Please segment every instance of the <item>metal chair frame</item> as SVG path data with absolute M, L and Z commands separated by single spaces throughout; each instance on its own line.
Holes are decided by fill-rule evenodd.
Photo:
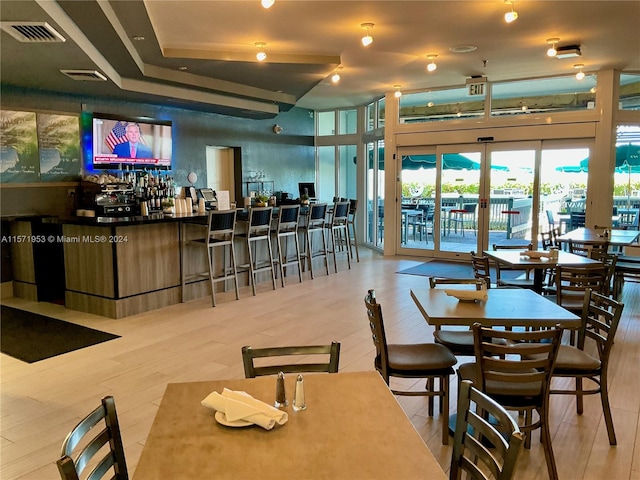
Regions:
M 254 378 L 260 376 L 271 375 L 275 375 L 280 372 L 287 373 L 295 373 L 316 372 L 337 373 L 339 368 L 340 348 L 340 343 L 333 342 L 329 345 L 297 346 L 291 346 L 260 348 L 254 348 L 247 346 L 242 346 L 242 355 L 245 374 L 245 378 Z M 260 366 L 256 366 L 255 360 L 270 357 L 291 357 L 300 358 L 308 356 L 317 356 L 319 355 L 329 355 L 328 361 L 324 362 L 298 363 L 282 363 Z
M 100 405 L 83 419 L 72 429 L 63 442 L 61 450 L 61 457 L 56 463 L 62 480 L 77 480 L 90 463 L 93 467 L 85 478 L 89 480 L 99 480 L 109 473 L 109 478 L 116 480 L 128 480 L 128 474 L 118 419 L 113 396 L 106 396 L 102 400 Z M 96 456 L 101 455 L 94 467 Z M 108 446 L 105 453 L 104 446 Z

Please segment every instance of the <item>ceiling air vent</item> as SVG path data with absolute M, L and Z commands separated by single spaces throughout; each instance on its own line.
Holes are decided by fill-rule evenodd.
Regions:
M 19 41 L 26 43 L 51 43 L 64 42 L 67 40 L 50 25 L 45 22 L 0 22 L 0 28 Z
M 76 81 L 107 81 L 107 77 L 97 71 L 93 70 L 59 70 L 64 74 Z

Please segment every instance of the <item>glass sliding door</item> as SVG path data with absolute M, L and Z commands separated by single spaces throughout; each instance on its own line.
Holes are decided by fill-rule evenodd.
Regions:
M 536 156 L 540 149 L 540 142 L 520 142 L 516 143 L 487 144 L 489 163 L 487 171 L 490 178 L 489 183 L 488 224 L 486 228 L 488 235 L 488 248 L 495 244 L 504 245 L 526 245 L 531 242 L 537 233 L 537 226 L 533 229 L 533 223 L 538 222 L 536 194 Z
M 366 221 L 367 243 L 378 248 L 382 248 L 384 244 L 384 230 L 385 226 L 384 211 L 384 142 L 381 140 L 366 144 L 367 173 L 366 184 Z

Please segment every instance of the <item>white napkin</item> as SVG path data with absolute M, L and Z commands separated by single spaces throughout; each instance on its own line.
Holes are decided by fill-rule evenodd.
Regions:
M 460 300 L 475 300 L 488 301 L 488 296 L 486 289 L 478 290 L 450 289 L 444 289 L 444 291 L 447 295 L 456 297 Z
M 537 251 L 533 251 L 527 250 L 528 251 L 521 252 L 520 255 L 523 256 L 527 256 L 531 258 L 540 258 L 545 257 L 550 258 L 551 254 L 550 252 Z
M 288 414 L 254 398 L 245 392 L 239 391 L 235 391 L 224 388 L 221 395 L 217 392 L 213 392 L 200 402 L 204 406 L 224 413 L 227 421 L 232 422 L 239 420 L 247 421 L 260 426 L 265 429 L 270 430 L 277 424 L 282 425 L 288 421 Z

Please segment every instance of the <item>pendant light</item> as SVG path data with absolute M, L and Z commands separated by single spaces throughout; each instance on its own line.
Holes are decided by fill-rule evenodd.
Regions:
M 436 54 L 430 54 L 426 56 L 427 60 L 430 60 L 430 62 L 427 66 L 427 70 L 428 72 L 432 72 L 436 70 L 437 68 L 435 61 L 438 55 Z
M 558 38 L 550 38 L 546 40 L 547 44 L 551 45 L 547 51 L 547 56 L 551 57 L 555 57 L 557 55 L 556 44 L 561 40 Z
M 402 95 L 402 93 L 400 89 L 401 87 L 401 85 L 395 85 L 393 86 L 395 90 L 394 94 L 395 98 L 400 98 Z
M 275 0 L 261 0 L 261 4 L 263 8 L 268 9 L 275 3 Z
M 507 23 L 511 23 L 517 19 L 518 18 L 518 14 L 514 9 L 514 4 L 519 0 L 504 0 L 504 3 L 507 4 L 511 5 L 511 11 L 506 13 L 504 16 L 504 18 Z
M 254 45 L 258 48 L 258 52 L 256 54 L 256 59 L 260 62 L 261 62 L 267 59 L 267 55 L 265 51 L 266 46 L 266 42 L 255 42 Z
M 361 38 L 362 45 L 366 47 L 372 44 L 373 42 L 373 38 L 370 31 L 374 26 L 374 24 L 372 23 L 363 23 L 360 25 L 362 29 L 366 30 L 366 34 Z
M 585 73 L 583 72 L 584 64 L 575 64 L 574 67 L 575 69 L 579 69 L 575 76 L 577 80 L 583 80 L 585 76 Z

